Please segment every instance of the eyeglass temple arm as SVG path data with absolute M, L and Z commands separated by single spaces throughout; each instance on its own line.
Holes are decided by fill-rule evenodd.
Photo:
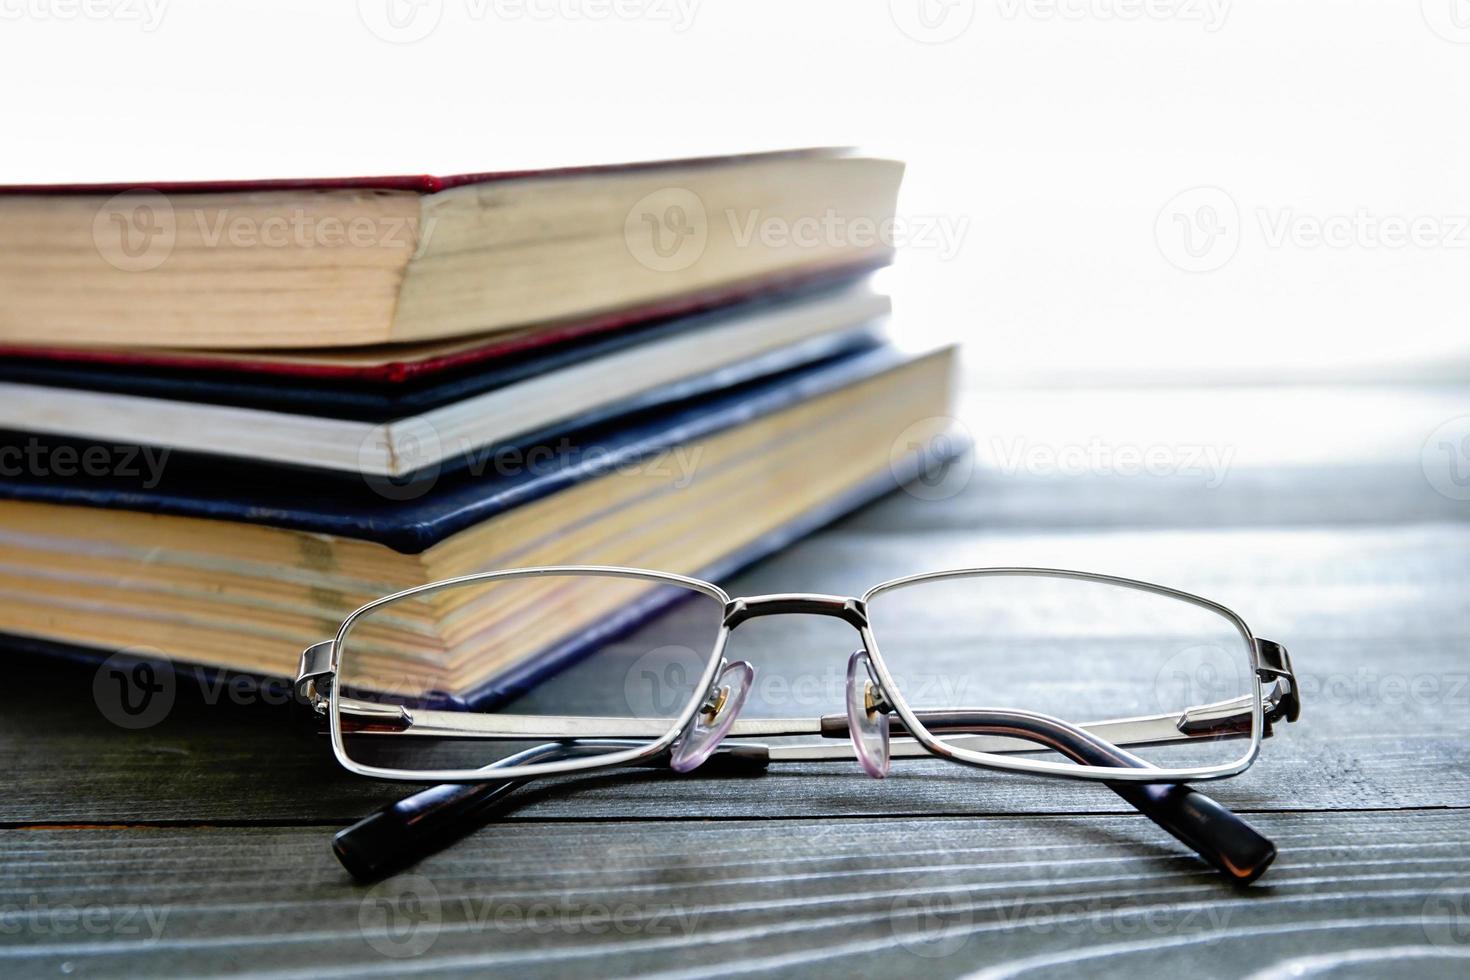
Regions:
M 1091 743 L 1113 749 L 1124 746 L 1168 744 L 1191 739 L 1219 739 L 1251 736 L 1253 728 L 1255 696 L 1244 696 L 1202 705 L 1193 705 L 1174 712 L 1101 721 L 1073 722 L 1051 719 Z M 1271 735 L 1273 723 L 1298 721 L 1301 709 L 1300 693 L 1287 651 L 1275 642 L 1257 638 L 1260 664 L 1256 675 L 1265 688 L 1261 693 L 1265 736 Z M 945 739 L 948 745 L 972 751 L 995 753 L 1035 751 L 1036 738 L 1004 733 L 995 728 L 962 726 L 951 730 L 958 736 Z M 839 714 L 820 718 L 821 733 L 824 737 L 847 740 L 847 716 Z M 1002 709 L 955 709 L 951 713 L 999 715 Z M 896 715 L 891 715 L 890 732 L 899 735 L 909 734 Z M 916 712 L 921 720 L 945 714 Z M 1051 718 L 1031 712 L 1021 712 L 1028 717 Z M 738 721 L 733 734 L 740 734 Z
M 365 882 L 380 879 L 440 850 L 484 825 L 499 802 L 535 777 L 483 783 L 437 785 L 411 795 L 377 811 L 334 835 L 332 848 L 339 861 L 352 876 Z M 574 742 L 553 742 L 536 746 L 496 762 L 486 770 L 593 755 L 639 746 L 642 742 L 611 739 L 587 739 Z M 746 774 L 765 770 L 770 757 L 764 745 L 721 745 L 699 769 L 700 774 Z M 669 751 L 637 762 L 639 767 L 666 768 L 669 764 Z
M 1277 854 L 1274 844 L 1228 808 L 1186 784 L 1106 781 L 1105 785 L 1233 881 L 1245 885 L 1255 880 L 1270 866 Z M 955 733 L 987 735 L 1024 740 L 1051 749 L 1084 766 L 1148 769 L 1150 764 L 1082 728 L 1048 716 L 1022 711 L 974 709 L 970 710 L 915 712 L 917 718 L 932 734 Z M 823 736 L 838 738 L 848 737 L 847 716 L 823 718 Z M 890 714 L 890 732 L 898 736 L 908 732 L 897 714 Z
M 441 785 L 419 792 L 380 810 L 334 836 L 333 851 L 353 877 L 372 881 L 437 851 L 483 825 L 496 805 L 529 779 L 510 779 L 497 782 Z M 1260 876 L 1277 856 L 1275 846 L 1229 809 L 1185 784 L 1109 782 L 1104 784 L 1236 883 L 1247 884 Z M 1082 765 L 1149 768 L 1145 762 L 1098 737 L 1065 722 L 1026 712 L 989 711 L 920 712 L 917 717 L 932 733 L 957 732 L 997 735 L 1025 740 L 1054 749 Z M 610 739 L 587 739 L 536 746 L 498 762 L 492 769 L 602 753 L 640 743 Z M 766 767 L 771 756 L 764 745 L 722 745 L 699 770 L 703 774 L 758 771 Z M 825 725 L 823 735 L 846 736 L 845 716 Z M 639 762 L 639 766 L 667 767 L 670 755 L 666 752 Z M 902 733 L 902 721 L 891 718 Z
M 1104 784 L 1239 885 L 1258 879 L 1277 857 L 1275 845 L 1227 807 L 1186 784 L 1109 781 Z M 1121 768 L 1152 768 L 1148 763 L 1082 727 L 1032 712 L 993 710 L 916 712 L 918 721 L 933 734 L 949 732 L 1021 739 L 1045 745 L 1081 765 Z M 1271 682 L 1266 721 L 1296 722 L 1300 714 L 1300 692 L 1286 648 L 1272 641 L 1256 638 L 1260 682 Z M 846 715 L 823 717 L 823 736 L 848 738 Z M 1226 733 L 1231 724 L 1215 727 L 1205 722 L 1193 733 L 1181 724 L 1178 730 L 1189 734 Z M 890 714 L 890 731 L 894 734 L 908 734 L 900 717 Z M 1188 719 L 1192 711 L 1208 715 L 1210 706 L 1188 709 L 1181 719 Z
M 1178 711 L 1154 715 L 1066 725 L 1069 729 L 1094 744 L 1107 746 L 1163 744 L 1198 738 L 1213 739 L 1251 736 L 1254 717 L 1255 695 L 1246 695 L 1212 703 L 1190 706 Z M 1300 689 L 1286 649 L 1273 641 L 1255 638 L 1258 655 L 1257 680 L 1265 686 L 1260 695 L 1263 708 L 1264 735 L 1269 736 L 1275 723 L 1298 721 L 1301 709 Z M 957 747 L 978 751 L 998 752 L 1027 750 L 995 739 L 1020 738 L 977 728 L 960 728 L 956 733 L 974 738 L 950 740 Z M 846 719 L 842 714 L 822 718 L 823 735 L 846 738 Z M 895 715 L 892 732 L 904 732 Z M 921 721 L 929 716 L 920 711 Z M 990 743 L 980 741 L 988 735 Z

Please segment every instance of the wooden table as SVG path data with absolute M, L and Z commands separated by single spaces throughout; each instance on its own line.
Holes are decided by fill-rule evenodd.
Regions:
M 586 778 L 526 792 L 521 805 L 471 838 L 378 887 L 354 885 L 327 850 L 331 832 L 403 793 L 344 773 L 288 707 L 182 688 L 166 720 L 132 733 L 101 716 L 92 695 L 93 667 L 14 657 L 0 726 L 11 789 L 0 805 L 0 976 L 243 975 L 304 977 L 492 972 L 529 977 L 728 974 L 770 970 L 839 977 L 967 974 L 1273 976 L 1335 964 L 1371 974 L 1466 975 L 1470 962 L 1470 505 L 1434 488 L 1432 429 L 1470 406 L 1466 389 L 1224 390 L 1217 393 L 1023 393 L 973 398 L 966 414 L 980 441 L 979 464 L 959 495 L 936 501 L 900 492 L 742 575 L 731 590 L 852 592 L 885 577 L 935 567 L 1018 563 L 1075 566 L 1163 581 L 1219 599 L 1291 650 L 1307 691 L 1303 720 L 1267 742 L 1255 768 L 1209 790 L 1278 841 L 1282 857 L 1255 888 L 1233 889 L 1158 828 L 1099 787 L 976 771 L 927 761 L 901 763 L 880 783 L 848 763 L 780 767 L 759 778 L 702 779 L 648 772 Z M 851 644 L 840 623 L 802 620 L 750 624 L 758 667 L 776 671 L 811 654 L 840 663 Z M 1146 476 L 1112 473 L 1108 457 L 1055 473 L 1046 453 L 1100 437 L 1105 446 L 1173 447 L 1175 469 Z M 1232 455 L 1222 482 L 1186 466 L 1185 432 Z

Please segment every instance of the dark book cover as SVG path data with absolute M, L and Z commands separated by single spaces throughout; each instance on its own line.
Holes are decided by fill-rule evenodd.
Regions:
M 418 553 L 451 535 L 514 508 L 700 438 L 744 424 L 896 368 L 913 359 L 886 344 L 736 387 L 716 395 L 657 407 L 577 430 L 543 434 L 540 445 L 559 444 L 545 466 L 506 466 L 492 453 L 469 459 L 461 469 L 445 472 L 433 467 L 399 480 L 274 467 L 220 457 L 173 453 L 153 476 L 144 467 L 105 476 L 52 477 L 0 475 L 0 499 L 119 509 L 274 526 L 373 541 L 405 553 Z M 13 432 L 0 437 L 0 446 L 35 438 Z
M 772 313 L 844 292 L 849 281 L 781 292 L 687 315 L 659 318 L 623 329 L 533 346 L 448 369 L 417 373 L 412 378 L 386 381 L 373 376 L 342 379 L 314 377 L 286 379 L 268 372 L 222 370 L 203 372 L 190 368 L 17 357 L 0 359 L 0 381 L 197 403 L 245 407 L 285 413 L 381 423 L 410 416 L 660 340 L 725 327 L 757 314 Z M 752 379 L 759 373 L 776 373 L 875 343 L 876 323 L 817 337 L 755 358 L 745 371 L 735 364 L 680 380 L 640 396 L 634 403 L 649 406 L 685 398 L 710 390 L 718 383 Z M 586 425 L 585 421 L 564 423 L 568 427 Z

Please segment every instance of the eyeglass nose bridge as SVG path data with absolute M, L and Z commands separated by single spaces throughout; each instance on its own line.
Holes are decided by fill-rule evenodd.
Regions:
M 857 759 L 867 773 L 875 778 L 885 777 L 889 767 L 889 723 L 886 699 L 866 648 L 852 654 L 849 660 L 845 687 L 850 736 Z M 724 627 L 731 631 L 748 620 L 765 616 L 794 614 L 825 616 L 840 619 L 862 632 L 867 629 L 869 622 L 865 601 L 859 598 L 813 593 L 781 593 L 733 599 L 724 608 Z M 874 703 L 875 694 L 882 703 Z
M 783 593 L 732 599 L 724 608 L 724 627 L 730 631 L 751 619 L 774 615 L 795 614 L 827 616 L 842 619 L 859 630 L 868 626 L 867 605 L 859 598 L 810 593 Z

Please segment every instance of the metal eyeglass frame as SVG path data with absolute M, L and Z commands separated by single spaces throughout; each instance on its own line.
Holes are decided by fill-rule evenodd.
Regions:
M 713 583 L 671 573 L 621 567 L 567 565 L 504 570 L 457 577 L 396 593 L 366 604 L 345 618 L 335 637 L 303 651 L 297 693 L 329 720 L 328 732 L 337 761 L 355 774 L 392 780 L 442 783 L 374 813 L 334 837 L 334 852 L 353 875 L 369 880 L 397 870 L 477 827 L 499 800 L 531 778 L 631 766 L 718 770 L 764 769 L 769 762 L 858 759 L 871 776 L 886 775 L 889 758 L 931 755 L 977 767 L 1102 782 L 1238 884 L 1253 882 L 1275 860 L 1276 847 L 1234 813 L 1183 782 L 1226 778 L 1251 766 L 1274 722 L 1298 720 L 1300 690 L 1285 648 L 1253 635 L 1241 617 L 1220 604 L 1171 588 L 1125 578 L 1060 569 L 1015 567 L 958 569 L 903 577 L 878 584 L 860 598 L 813 594 L 775 594 L 734 599 Z M 673 721 L 559 716 L 484 715 L 382 704 L 350 697 L 336 681 L 341 647 L 358 620 L 386 604 L 466 584 L 551 576 L 635 579 L 702 594 L 723 603 L 722 622 L 695 693 Z M 1173 598 L 1213 612 L 1227 620 L 1243 639 L 1255 681 L 1249 695 L 1163 714 L 1075 724 L 1035 712 L 977 708 L 916 712 L 908 705 L 885 664 L 869 623 L 867 602 L 888 591 L 926 582 L 986 576 L 1036 576 L 1102 583 Z M 744 697 L 729 698 L 723 679 L 748 686 L 753 670 L 748 664 L 727 664 L 723 656 L 731 631 L 750 619 L 783 614 L 812 614 L 841 618 L 859 631 L 864 647 L 849 659 L 847 714 L 813 719 L 737 719 Z M 352 717 L 352 734 L 551 741 L 474 770 L 407 770 L 363 765 L 346 754 L 344 718 Z M 1194 739 L 1249 738 L 1246 754 L 1234 762 L 1211 767 L 1156 768 L 1119 747 Z M 814 734 L 841 741 L 830 745 L 720 745 L 725 738 L 770 738 Z M 1009 758 L 1003 752 L 1036 751 L 1039 745 L 1073 759 L 1071 764 Z M 902 742 L 891 744 L 890 727 L 897 724 Z
M 717 695 L 729 634 L 746 620 L 776 614 L 811 614 L 838 617 L 856 628 L 862 640 L 873 684 L 869 702 L 890 709 L 915 745 L 894 745 L 894 756 L 930 754 L 974 766 L 1075 779 L 1134 782 L 1214 780 L 1236 775 L 1252 765 L 1272 721 L 1294 720 L 1299 709 L 1298 691 L 1286 652 L 1277 644 L 1256 638 L 1239 615 L 1218 603 L 1171 588 L 1120 577 L 1060 569 L 1015 567 L 958 569 L 903 577 L 878 584 L 859 598 L 812 594 L 788 594 L 733 598 L 712 583 L 676 574 L 624 567 L 568 565 L 513 569 L 461 576 L 388 595 L 363 606 L 345 618 L 335 638 L 305 650 L 297 683 L 308 700 L 328 714 L 333 751 L 342 766 L 359 775 L 400 781 L 467 782 L 548 776 L 641 763 L 667 752 Z M 1006 712 L 1034 722 L 1080 730 L 1113 746 L 1152 744 L 1196 738 L 1248 737 L 1250 743 L 1241 758 L 1220 765 L 1174 768 L 1063 763 L 1006 757 L 1006 751 L 1036 751 L 1035 738 L 988 735 L 939 738 L 930 729 L 940 712 L 914 712 L 890 674 L 867 617 L 867 602 L 885 592 L 926 582 L 997 576 L 1030 576 L 1082 580 L 1142 591 L 1190 603 L 1224 617 L 1242 637 L 1253 675 L 1260 681 L 1248 695 L 1168 713 L 1075 725 L 1032 712 Z M 534 577 L 604 577 L 645 581 L 707 595 L 725 606 L 721 624 L 694 695 L 673 720 L 547 716 L 500 716 L 385 705 L 351 698 L 335 682 L 341 648 L 356 623 L 383 605 L 463 585 Z M 650 739 L 645 743 L 579 758 L 472 769 L 412 770 L 365 765 L 350 758 L 344 743 L 344 718 L 358 721 L 351 733 L 481 739 Z M 722 738 L 836 735 L 847 719 L 828 717 L 813 719 L 734 720 Z M 773 759 L 832 760 L 860 757 L 861 746 L 791 746 Z M 942 718 L 949 730 L 967 727 Z

